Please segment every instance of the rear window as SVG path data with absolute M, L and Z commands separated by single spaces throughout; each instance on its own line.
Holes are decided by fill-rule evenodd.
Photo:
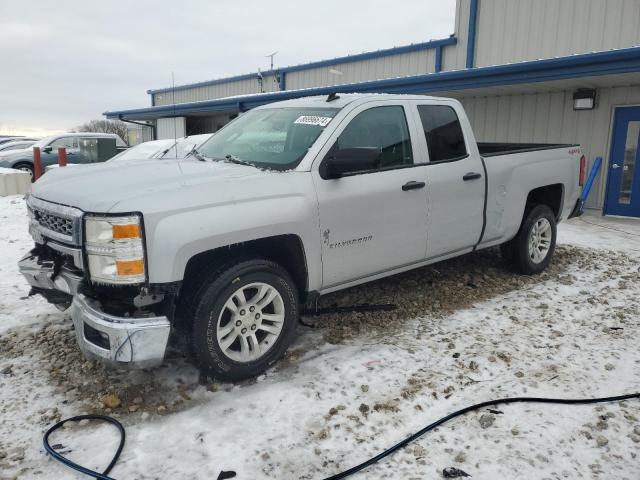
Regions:
M 426 139 L 429 155 L 430 162 L 452 161 L 465 157 L 467 154 L 463 132 L 457 115 L 454 109 L 448 106 L 442 105 L 418 105 L 418 109 L 424 132 Z

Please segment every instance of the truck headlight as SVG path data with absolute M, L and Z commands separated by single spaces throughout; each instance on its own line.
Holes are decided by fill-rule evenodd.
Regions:
M 92 281 L 113 284 L 133 284 L 142 283 L 146 280 L 142 222 L 141 215 L 115 216 L 85 215 L 85 245 L 90 276 Z

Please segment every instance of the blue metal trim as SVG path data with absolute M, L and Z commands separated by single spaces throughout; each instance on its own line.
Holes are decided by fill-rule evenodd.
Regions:
M 442 69 L 442 51 L 443 47 L 442 46 L 438 46 L 435 50 L 435 71 L 436 73 L 441 71 Z
M 286 73 L 285 71 L 281 71 L 280 74 L 279 83 L 279 87 L 280 91 L 282 91 L 286 90 Z
M 469 21 L 467 35 L 466 68 L 474 68 L 474 58 L 475 48 L 476 34 L 477 18 L 478 4 L 478 0 L 470 0 L 470 4 Z
M 457 40 L 453 35 L 447 38 L 386 49 L 341 57 L 303 64 L 286 67 L 276 70 L 262 71 L 263 77 L 275 75 L 279 72 L 293 72 L 333 65 L 337 65 L 347 63 L 417 51 L 432 49 L 443 46 L 456 44 Z M 256 74 L 252 73 L 223 78 L 176 86 L 175 91 L 213 85 L 256 78 Z M 167 88 L 153 89 L 147 90 L 147 94 L 153 94 L 171 92 L 174 88 L 168 87 Z
M 242 102 L 243 108 L 248 109 L 276 101 L 315 95 L 326 95 L 331 92 L 354 93 L 422 93 L 483 88 L 485 87 L 543 82 L 564 79 L 636 72 L 640 72 L 640 46 L 631 48 L 549 59 L 455 71 L 447 71 L 430 74 L 364 82 L 360 83 L 258 94 L 188 103 L 109 112 L 103 114 L 110 118 L 116 118 L 119 114 L 134 119 L 156 118 L 174 116 L 174 109 L 176 114 L 228 112 L 235 110 L 238 102 Z

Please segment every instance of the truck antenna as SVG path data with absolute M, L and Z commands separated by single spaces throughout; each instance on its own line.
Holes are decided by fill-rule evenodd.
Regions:
M 174 145 L 175 155 L 176 160 L 177 158 L 177 135 L 176 114 L 175 91 L 175 80 L 174 71 L 171 72 L 172 80 L 172 92 L 173 114 Z

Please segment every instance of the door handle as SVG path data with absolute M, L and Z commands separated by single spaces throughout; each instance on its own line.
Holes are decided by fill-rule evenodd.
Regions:
M 619 164 L 615 164 L 615 163 L 611 165 L 612 170 L 613 169 L 617 169 L 621 167 L 620 166 Z
M 473 172 L 469 172 L 463 176 L 463 180 L 466 181 L 468 181 L 478 179 L 482 177 L 483 176 L 479 173 Z
M 413 190 L 418 189 L 425 187 L 425 182 L 410 181 L 408 182 L 402 186 L 402 190 L 405 191 Z

